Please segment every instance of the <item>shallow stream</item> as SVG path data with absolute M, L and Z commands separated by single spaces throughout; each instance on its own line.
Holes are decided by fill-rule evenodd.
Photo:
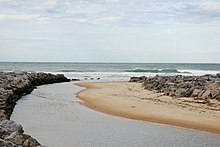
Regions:
M 11 119 L 23 125 L 25 132 L 31 135 L 44 145 L 51 147 L 61 147 L 59 146 L 71 147 L 75 146 L 80 147 L 155 147 L 174 146 L 183 147 L 220 147 L 220 135 L 176 127 L 128 119 L 109 115 L 95 111 L 85 107 L 78 102 L 82 101 L 75 97 L 76 93 L 83 89 L 83 88 L 77 86 L 72 83 L 59 83 L 57 84 L 46 85 L 40 86 L 28 95 L 19 100 L 12 114 Z

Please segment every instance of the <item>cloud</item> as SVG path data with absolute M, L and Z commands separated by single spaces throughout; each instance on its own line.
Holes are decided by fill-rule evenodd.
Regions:
M 0 21 L 6 20 L 10 20 L 17 21 L 15 20 L 20 21 L 45 21 L 48 19 L 45 17 L 41 17 L 40 15 L 34 14 L 0 14 Z
M 27 0 L 0 0 L 0 21 L 8 20 L 27 21 L 48 21 L 52 20 L 65 21 L 70 21 L 78 23 L 82 23 L 94 25 L 125 25 L 136 26 L 149 24 L 162 23 L 171 23 L 175 22 L 180 23 L 211 23 L 220 22 L 220 3 L 218 0 L 214 0 L 210 1 L 206 0 L 197 1 L 193 0 L 192 1 L 186 0 L 181 1 L 175 0 L 158 0 L 154 1 L 146 0 L 71 0 L 73 1 L 65 0 L 41 0 L 37 1 L 33 0 L 25 1 Z

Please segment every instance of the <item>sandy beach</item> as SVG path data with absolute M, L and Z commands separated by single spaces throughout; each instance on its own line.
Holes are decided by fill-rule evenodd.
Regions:
M 162 93 L 158 93 L 148 90 L 144 90 L 140 83 L 120 82 L 91 82 L 89 83 L 77 83 L 78 86 L 86 87 L 86 89 L 78 93 L 76 96 L 84 101 L 82 104 L 88 107 L 98 111 L 114 115 L 133 119 L 165 124 L 194 129 L 209 132 L 220 134 L 220 102 L 216 100 L 210 100 L 211 105 L 204 104 L 199 101 L 192 98 L 173 98 L 168 96 L 164 96 Z

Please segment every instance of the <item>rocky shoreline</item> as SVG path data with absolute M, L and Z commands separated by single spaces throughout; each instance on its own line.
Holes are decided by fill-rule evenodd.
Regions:
M 65 77 L 65 76 L 61 74 L 55 75 L 48 73 L 26 73 L 28 72 L 21 73 L 17 73 L 9 72 L 11 73 L 0 72 L 0 146 L 12 147 L 21 146 L 28 147 L 41 146 L 39 142 L 35 139 L 29 135 L 25 134 L 24 133 L 22 126 L 13 121 L 9 120 L 10 117 L 14 107 L 16 104 L 17 100 L 18 100 L 24 95 L 28 94 L 33 91 L 33 89 L 40 85 L 47 84 L 63 82 L 69 82 L 70 80 Z
M 144 77 L 146 76 L 138 77 L 132 77 L 130 78 L 130 82 L 137 82 L 141 83 L 145 90 L 146 89 L 155 91 L 159 93 L 164 93 L 164 96 L 165 95 L 178 98 L 183 97 L 193 97 L 194 99 L 201 100 L 201 103 L 206 103 L 208 104 L 210 99 L 214 99 L 220 101 L 220 75 L 219 73 L 215 75 L 191 76 L 184 76 L 180 75 L 174 76 L 162 76 L 158 75 L 154 77 Z

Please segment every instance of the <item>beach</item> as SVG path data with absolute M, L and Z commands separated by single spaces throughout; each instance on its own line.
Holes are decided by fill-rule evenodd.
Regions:
M 219 110 L 220 106 L 219 101 L 220 95 L 219 90 L 220 78 L 219 74 L 220 68 L 220 64 L 132 64 L 111 64 L 93 63 L 89 64 L 85 63 L 0 63 L 0 70 L 5 74 L 9 71 L 14 72 L 18 75 L 29 74 L 30 71 L 36 72 L 43 75 L 40 79 L 28 82 L 28 78 L 18 76 L 13 80 L 10 78 L 1 78 L 12 82 L 2 82 L 7 88 L 2 89 L 8 90 L 20 87 L 23 89 L 19 95 L 12 99 L 16 103 L 15 108 L 8 109 L 12 113 L 7 113 L 10 118 L 7 122 L 15 122 L 22 125 L 26 134 L 31 134 L 41 144 L 48 146 L 123 146 L 184 146 L 219 146 Z M 48 74 L 62 74 L 72 81 L 68 82 L 39 86 L 47 79 L 51 83 Z M 38 87 L 31 92 L 28 87 L 24 86 L 28 83 L 33 88 Z M 179 98 L 183 95 L 191 95 L 196 97 Z M 160 93 L 154 93 L 160 91 L 169 96 L 165 96 Z M 3 92 L 4 96 L 7 96 L 8 92 Z M 9 125 L 4 125 L 7 129 Z
M 119 82 L 83 82 L 76 84 L 79 86 L 86 87 L 86 89 L 81 91 L 76 96 L 83 100 L 82 104 L 88 107 L 98 111 L 114 115 L 133 119 L 153 122 L 182 127 L 220 134 L 220 112 L 219 108 L 220 102 L 216 100 L 210 100 L 216 105 L 209 106 L 203 103 L 200 103 L 192 98 L 188 97 L 189 98 L 173 98 L 169 96 L 165 96 L 161 93 L 156 93 L 156 92 L 147 90 L 142 87 L 141 83 Z

